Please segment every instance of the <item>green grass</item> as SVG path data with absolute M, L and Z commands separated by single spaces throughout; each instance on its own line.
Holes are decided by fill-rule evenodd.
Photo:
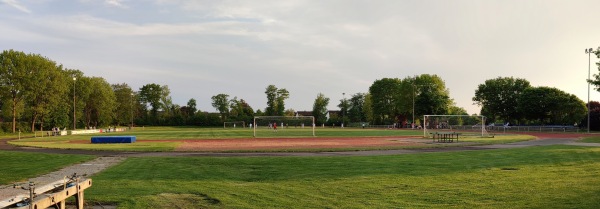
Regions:
M 173 140 L 194 139 L 194 140 L 213 139 L 237 139 L 244 140 L 252 137 L 253 131 L 248 128 L 227 129 L 219 128 L 175 127 L 148 127 L 144 128 L 137 128 L 133 131 L 84 135 L 73 135 L 57 137 L 47 137 L 29 138 L 10 141 L 9 143 L 20 146 L 26 146 L 51 148 L 126 151 L 173 151 L 181 142 Z M 414 130 L 365 129 L 342 128 L 317 128 L 316 131 L 317 138 L 322 137 L 404 137 L 413 136 L 417 137 L 422 136 L 422 131 Z M 112 135 L 133 135 L 137 137 L 137 140 L 148 140 L 143 143 L 121 144 L 95 144 L 73 143 L 73 141 L 79 141 L 88 142 L 92 136 L 110 136 Z M 299 128 L 280 129 L 277 133 L 269 129 L 262 128 L 257 131 L 260 138 L 268 138 L 305 137 L 312 137 L 312 131 L 308 128 L 303 129 Z M 343 148 L 293 149 L 280 149 L 258 150 L 259 151 L 273 152 L 290 151 L 343 151 L 366 150 L 392 149 L 413 148 L 419 148 L 424 146 L 412 147 L 389 147 L 365 147 Z M 527 136 L 498 136 L 495 138 L 467 138 L 463 141 L 467 141 L 479 144 L 494 144 L 528 140 L 533 139 L 533 137 Z M 453 144 L 435 144 L 424 147 L 457 146 Z M 229 152 L 242 152 L 250 150 L 229 150 Z
M 600 136 L 594 136 L 592 137 L 588 137 L 584 138 L 581 140 L 580 141 L 580 142 L 593 143 L 600 143 Z
M 132 158 L 94 177 L 94 186 L 85 194 L 89 201 L 115 203 L 124 208 L 346 208 L 569 208 L 600 208 L 600 147 L 549 146 L 499 150 L 473 151 L 386 156 L 350 157 L 277 157 L 225 158 L 169 157 Z
M 0 185 L 25 181 L 30 178 L 43 174 L 58 170 L 69 165 L 93 159 L 93 156 L 77 155 L 52 154 L 36 153 L 14 152 L 10 151 L 0 151 L 0 161 L 2 162 L 0 165 Z

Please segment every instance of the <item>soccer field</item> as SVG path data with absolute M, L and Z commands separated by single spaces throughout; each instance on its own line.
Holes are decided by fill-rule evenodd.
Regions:
M 205 151 L 216 152 L 221 151 L 232 152 L 255 151 L 335 151 L 397 149 L 407 148 L 453 146 L 463 146 L 467 142 L 471 144 L 488 144 L 514 142 L 533 139 L 533 136 L 517 135 L 501 136 L 493 138 L 475 138 L 461 139 L 462 144 L 456 143 L 434 144 L 428 139 L 422 139 L 422 131 L 416 130 L 381 129 L 319 128 L 315 130 L 316 136 L 312 137 L 312 130 L 308 128 L 280 128 L 276 131 L 266 128 L 260 128 L 256 138 L 252 137 L 255 132 L 249 128 L 214 128 L 148 127 L 146 128 L 137 128 L 132 131 L 82 135 L 73 135 L 56 137 L 30 138 L 12 141 L 9 143 L 21 146 L 28 146 L 50 148 L 127 151 Z M 91 144 L 89 139 L 93 136 L 114 136 L 117 135 L 132 135 L 137 137 L 137 142 L 129 144 Z

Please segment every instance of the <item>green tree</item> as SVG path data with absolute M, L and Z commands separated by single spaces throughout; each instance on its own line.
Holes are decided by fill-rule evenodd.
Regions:
M 427 114 L 436 114 L 438 115 L 447 113 L 450 106 L 454 102 L 450 99 L 448 90 L 445 86 L 445 83 L 440 77 L 436 75 L 423 74 L 416 77 L 415 82 L 416 91 L 415 102 L 415 112 L 416 116 L 420 117 Z
M 7 112 L 12 118 L 12 132 L 16 133 L 16 126 L 17 118 L 20 117 L 24 110 L 24 100 L 27 93 L 26 89 L 31 83 L 31 79 L 29 79 L 28 58 L 28 55 L 22 52 L 16 51 L 12 50 L 4 50 L 0 55 L 0 97 L 3 101 L 4 105 L 3 108 L 3 112 Z
M 356 93 L 349 99 L 348 106 L 348 110 L 347 112 L 350 122 L 362 122 L 366 121 L 366 118 L 363 112 L 364 102 L 365 104 L 365 93 Z
M 278 89 L 277 92 L 277 98 L 276 111 L 276 115 L 281 116 L 283 116 L 285 111 L 285 100 L 289 98 L 289 92 L 285 89 Z
M 61 101 L 61 97 L 67 96 L 68 87 L 63 80 L 62 67 L 57 66 L 55 62 L 45 57 L 35 54 L 28 55 L 27 68 L 29 71 L 27 80 L 30 80 L 29 84 L 26 88 L 27 95 L 25 108 L 31 124 L 31 130 L 35 130 L 35 124 L 40 124 L 40 130 L 43 130 L 45 119 L 49 117 L 50 111 L 58 105 L 65 105 L 58 103 Z M 58 124 L 54 124 L 55 127 Z
M 274 85 L 269 85 L 266 89 L 265 93 L 267 97 L 267 106 L 265 110 L 265 115 L 270 116 L 283 116 L 285 111 L 285 100 L 289 98 L 289 92 L 285 89 L 279 89 Z
M 268 86 L 267 87 L 265 93 L 267 97 L 267 106 L 264 113 L 267 116 L 271 116 L 275 115 L 277 106 L 277 87 L 274 86 L 276 85 L 270 85 Z
M 366 95 L 365 93 L 364 101 L 363 105 L 362 112 L 366 121 L 373 124 L 374 120 L 373 105 L 372 98 L 371 94 L 367 93 Z
M 319 125 L 324 124 L 327 120 L 326 116 L 327 114 L 327 108 L 330 99 L 324 96 L 324 95 L 325 94 L 319 93 L 316 98 L 313 105 L 313 109 L 312 114 L 315 119 L 315 123 Z
M 532 87 L 525 89 L 520 96 L 518 106 L 519 112 L 527 119 L 531 121 L 537 121 L 537 123 L 546 124 L 559 125 L 573 124 L 581 120 L 587 113 L 586 104 L 575 96 L 564 92 L 558 89 L 549 87 Z
M 81 79 L 85 84 L 84 88 L 88 91 L 85 91 L 86 95 L 83 95 L 84 109 L 84 124 L 88 127 L 94 126 L 95 127 L 109 125 L 114 121 L 115 112 L 116 104 L 116 99 L 115 94 L 111 86 L 104 78 L 98 77 L 93 77 L 89 78 L 85 77 Z
M 133 119 L 134 112 L 135 96 L 133 89 L 129 87 L 129 85 L 125 83 L 119 84 L 112 84 L 111 86 L 115 95 L 116 101 L 115 115 L 115 119 L 114 123 L 117 125 L 130 124 Z
M 228 118 L 229 112 L 230 102 L 228 98 L 229 98 L 229 95 L 225 94 L 219 94 L 211 97 L 212 101 L 212 106 L 218 110 L 221 115 L 222 120 L 226 120 Z
M 158 84 L 153 83 L 151 84 L 147 84 L 141 87 L 139 91 L 139 99 L 142 104 L 147 107 L 150 106 L 151 108 L 151 115 L 154 120 L 156 120 L 158 116 L 158 110 L 160 109 L 161 105 L 161 100 L 163 93 L 162 86 Z
M 400 102 L 401 88 L 401 80 L 394 78 L 384 78 L 380 80 L 376 80 L 369 88 L 369 93 L 371 94 L 372 100 L 373 113 L 375 121 L 373 122 L 380 124 L 386 124 L 393 123 L 395 119 L 399 112 L 398 102 Z
M 344 98 L 342 98 L 341 100 L 340 98 L 340 103 L 337 105 L 340 109 L 340 121 L 345 124 L 347 125 L 348 124 L 348 120 L 349 116 L 348 114 L 350 106 L 350 105 L 349 101 Z
M 472 100 L 479 106 L 482 108 L 481 114 L 487 116 L 490 120 L 488 121 L 494 121 L 498 119 L 505 121 L 517 120 L 520 119 L 520 114 L 516 108 L 519 102 L 520 95 L 528 88 L 531 87 L 529 82 L 524 79 L 509 77 L 499 77 L 494 79 L 486 80 L 484 84 L 480 84 L 475 92 L 475 95 Z
M 195 99 L 191 98 L 187 103 L 188 111 L 190 115 L 195 114 L 195 113 L 197 110 L 197 103 Z

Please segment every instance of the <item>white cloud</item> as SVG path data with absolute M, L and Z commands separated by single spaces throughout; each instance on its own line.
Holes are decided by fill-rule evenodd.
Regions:
M 9 5 L 25 13 L 29 13 L 28 14 L 32 13 L 31 10 L 30 10 L 24 6 L 23 6 L 16 0 L 1 0 L 2 3 Z
M 105 4 L 109 5 L 110 6 L 121 8 L 129 8 L 121 2 L 123 1 L 121 0 L 105 0 Z

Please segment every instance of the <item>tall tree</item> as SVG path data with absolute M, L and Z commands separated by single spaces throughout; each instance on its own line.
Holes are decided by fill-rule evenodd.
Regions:
M 341 100 L 340 98 L 340 103 L 337 105 L 340 109 L 340 116 L 342 123 L 347 124 L 349 116 L 348 113 L 348 109 L 350 108 L 350 104 L 349 101 L 344 98 L 342 98 Z
M 16 120 L 23 113 L 24 107 L 24 100 L 27 92 L 25 88 L 31 84 L 28 73 L 28 55 L 22 52 L 10 50 L 4 50 L 0 55 L 0 97 L 4 102 L 3 110 L 9 110 L 12 117 L 12 132 L 16 133 Z
M 370 86 L 369 91 L 372 97 L 373 113 L 375 117 L 375 123 L 393 123 L 395 119 L 399 112 L 398 104 L 400 100 L 401 81 L 396 78 L 384 78 L 380 80 L 377 80 Z
M 575 96 L 564 92 L 556 88 L 544 87 L 531 87 L 523 91 L 518 101 L 518 110 L 526 119 L 543 124 L 562 125 L 568 124 L 570 125 L 582 120 L 587 113 L 587 109 L 584 102 L 579 99 Z
M 121 84 L 112 84 L 111 86 L 115 95 L 116 100 L 115 117 L 115 124 L 117 125 L 130 124 L 133 119 L 134 111 L 135 95 L 132 89 L 125 82 Z
M 161 104 L 161 100 L 163 93 L 162 86 L 158 84 L 153 83 L 151 84 L 147 84 L 141 87 L 139 93 L 139 98 L 140 102 L 144 104 L 146 106 L 150 106 L 151 108 L 151 114 L 153 118 L 153 119 L 157 119 L 158 113 L 159 108 L 160 110 Z
M 320 125 L 325 123 L 327 120 L 326 116 L 327 114 L 327 108 L 330 99 L 324 96 L 324 94 L 320 93 L 319 93 L 316 98 L 313 105 L 313 109 L 312 114 L 315 118 L 315 122 Z
M 84 84 L 81 88 L 85 90 L 83 95 L 84 109 L 84 124 L 88 127 L 95 127 L 109 125 L 114 121 L 114 114 L 116 106 L 116 98 L 113 90 L 111 86 L 104 78 L 98 77 L 93 77 L 89 78 L 85 77 L 81 79 Z
M 212 101 L 212 106 L 218 110 L 221 115 L 222 120 L 226 120 L 229 114 L 229 106 L 230 102 L 228 98 L 229 98 L 229 95 L 225 94 L 219 94 L 211 97 Z
M 482 115 L 485 115 L 493 121 L 499 119 L 506 121 L 516 120 L 520 119 L 520 114 L 516 108 L 519 102 L 520 95 L 528 88 L 531 87 L 528 80 L 510 77 L 499 77 L 494 79 L 486 80 L 484 84 L 480 84 L 475 92 L 475 95 L 472 100 L 478 105 L 482 107 Z
M 277 101 L 277 87 L 274 86 L 276 85 L 270 85 L 268 86 L 267 87 L 265 93 L 267 97 L 267 106 L 265 110 L 265 115 L 270 116 L 276 115 Z
M 27 79 L 31 80 L 30 84 L 26 88 L 27 95 L 26 98 L 26 111 L 31 123 L 31 130 L 35 130 L 35 124 L 40 124 L 40 130 L 43 129 L 45 118 L 48 118 L 51 109 L 60 104 L 61 98 L 67 96 L 68 85 L 63 81 L 62 66 L 57 66 L 54 61 L 36 54 L 28 55 L 27 67 L 29 71 Z M 56 126 L 57 124 L 52 125 Z
M 286 89 L 282 88 L 277 90 L 277 97 L 276 102 L 277 100 L 276 109 L 276 115 L 281 116 L 283 116 L 285 111 L 285 100 L 289 98 L 289 93 Z
M 348 104 L 349 105 L 347 115 L 348 113 L 348 117 L 351 122 L 362 122 L 366 121 L 366 118 L 363 112 L 363 109 L 365 101 L 365 93 L 357 93 L 353 95 L 350 97 Z
M 371 94 L 367 93 L 366 95 L 365 93 L 364 101 L 363 105 L 362 112 L 366 121 L 373 124 L 374 120 L 373 105 L 372 98 Z
M 191 98 L 187 103 L 188 111 L 189 109 L 189 114 L 192 115 L 196 113 L 197 109 L 197 103 L 195 99 Z
M 445 83 L 440 77 L 436 75 L 423 74 L 416 77 L 415 84 L 416 88 L 415 107 L 415 114 L 419 116 L 430 114 L 446 114 L 450 106 L 454 102 L 450 99 L 448 90 L 445 86 Z
M 265 93 L 267 97 L 267 106 L 265 110 L 265 115 L 270 116 L 283 116 L 285 111 L 285 100 L 289 98 L 289 93 L 286 89 L 282 88 L 280 89 L 278 88 L 274 85 L 269 85 L 266 89 Z

